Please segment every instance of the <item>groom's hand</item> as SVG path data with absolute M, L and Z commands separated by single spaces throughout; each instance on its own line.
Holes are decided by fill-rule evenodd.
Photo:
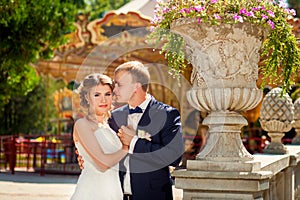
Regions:
M 134 129 L 130 126 L 126 127 L 127 126 L 121 126 L 119 130 L 118 135 L 120 138 L 121 142 L 125 145 L 129 146 L 132 139 L 136 134 Z

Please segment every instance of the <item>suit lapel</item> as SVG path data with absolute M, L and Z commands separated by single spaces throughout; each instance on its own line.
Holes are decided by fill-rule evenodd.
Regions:
M 138 123 L 137 130 L 140 127 L 147 126 L 151 121 L 149 113 L 153 109 L 152 106 L 156 100 L 155 100 L 153 96 L 151 96 L 151 99 L 146 108 L 141 118 Z
M 164 119 L 165 112 L 161 112 L 158 105 L 156 100 L 151 95 L 151 99 L 138 124 L 136 132 L 138 133 L 138 130 L 142 130 L 147 132 L 151 134 L 153 136 L 157 134 L 161 128 L 162 120 L 161 122 L 161 117 L 163 117 Z

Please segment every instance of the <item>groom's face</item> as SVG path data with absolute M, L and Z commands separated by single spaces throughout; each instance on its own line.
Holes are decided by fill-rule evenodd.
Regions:
M 136 91 L 137 83 L 134 82 L 132 76 L 129 72 L 125 71 L 121 71 L 115 74 L 115 80 L 114 78 L 115 84 L 114 92 L 116 99 L 116 101 L 120 103 L 128 103 L 129 101 L 132 97 L 135 91 Z

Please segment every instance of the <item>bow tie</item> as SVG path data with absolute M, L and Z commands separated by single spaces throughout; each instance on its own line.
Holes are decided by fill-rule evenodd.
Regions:
M 137 107 L 133 109 L 129 109 L 129 114 L 138 113 L 143 113 L 143 110 L 139 107 Z

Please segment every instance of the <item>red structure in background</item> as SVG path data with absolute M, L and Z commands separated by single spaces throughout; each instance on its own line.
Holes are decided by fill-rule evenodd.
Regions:
M 80 171 L 76 157 L 77 156 L 74 152 L 74 144 L 69 135 L 52 136 L 46 135 L 48 136 L 43 135 L 37 136 L 28 135 L 23 137 L 13 136 L 0 136 L 0 170 L 3 169 L 7 170 L 8 166 L 12 174 L 14 174 L 16 168 L 25 169 L 28 171 L 33 170 L 40 173 L 41 177 L 46 173 L 80 174 Z M 201 136 L 184 136 L 184 140 L 188 140 L 192 141 L 191 149 L 187 150 L 183 155 L 182 166 L 179 168 L 185 168 L 186 160 L 195 159 L 197 154 L 201 150 L 202 140 Z M 248 151 L 252 154 L 257 153 L 262 153 L 264 148 L 269 141 L 267 138 L 252 137 L 254 138 L 242 138 L 243 143 Z M 284 139 L 281 141 L 285 144 L 290 144 L 292 139 Z M 57 165 L 62 167 L 58 170 L 52 167 Z M 73 167 L 68 168 L 69 165 Z
M 62 135 L 56 136 L 46 135 L 34 136 L 30 135 L 20 136 L 0 136 L 0 169 L 7 169 L 7 166 L 13 175 L 15 172 L 15 168 L 19 168 L 29 170 L 39 171 L 42 176 L 48 171 L 52 173 L 73 173 L 77 174 L 79 171 L 79 166 L 76 171 L 77 163 L 76 155 L 74 152 L 75 147 L 70 135 Z M 55 169 L 49 170 L 50 165 L 59 165 L 63 170 L 59 170 L 55 171 Z M 74 169 L 70 171 L 66 166 L 71 164 Z

